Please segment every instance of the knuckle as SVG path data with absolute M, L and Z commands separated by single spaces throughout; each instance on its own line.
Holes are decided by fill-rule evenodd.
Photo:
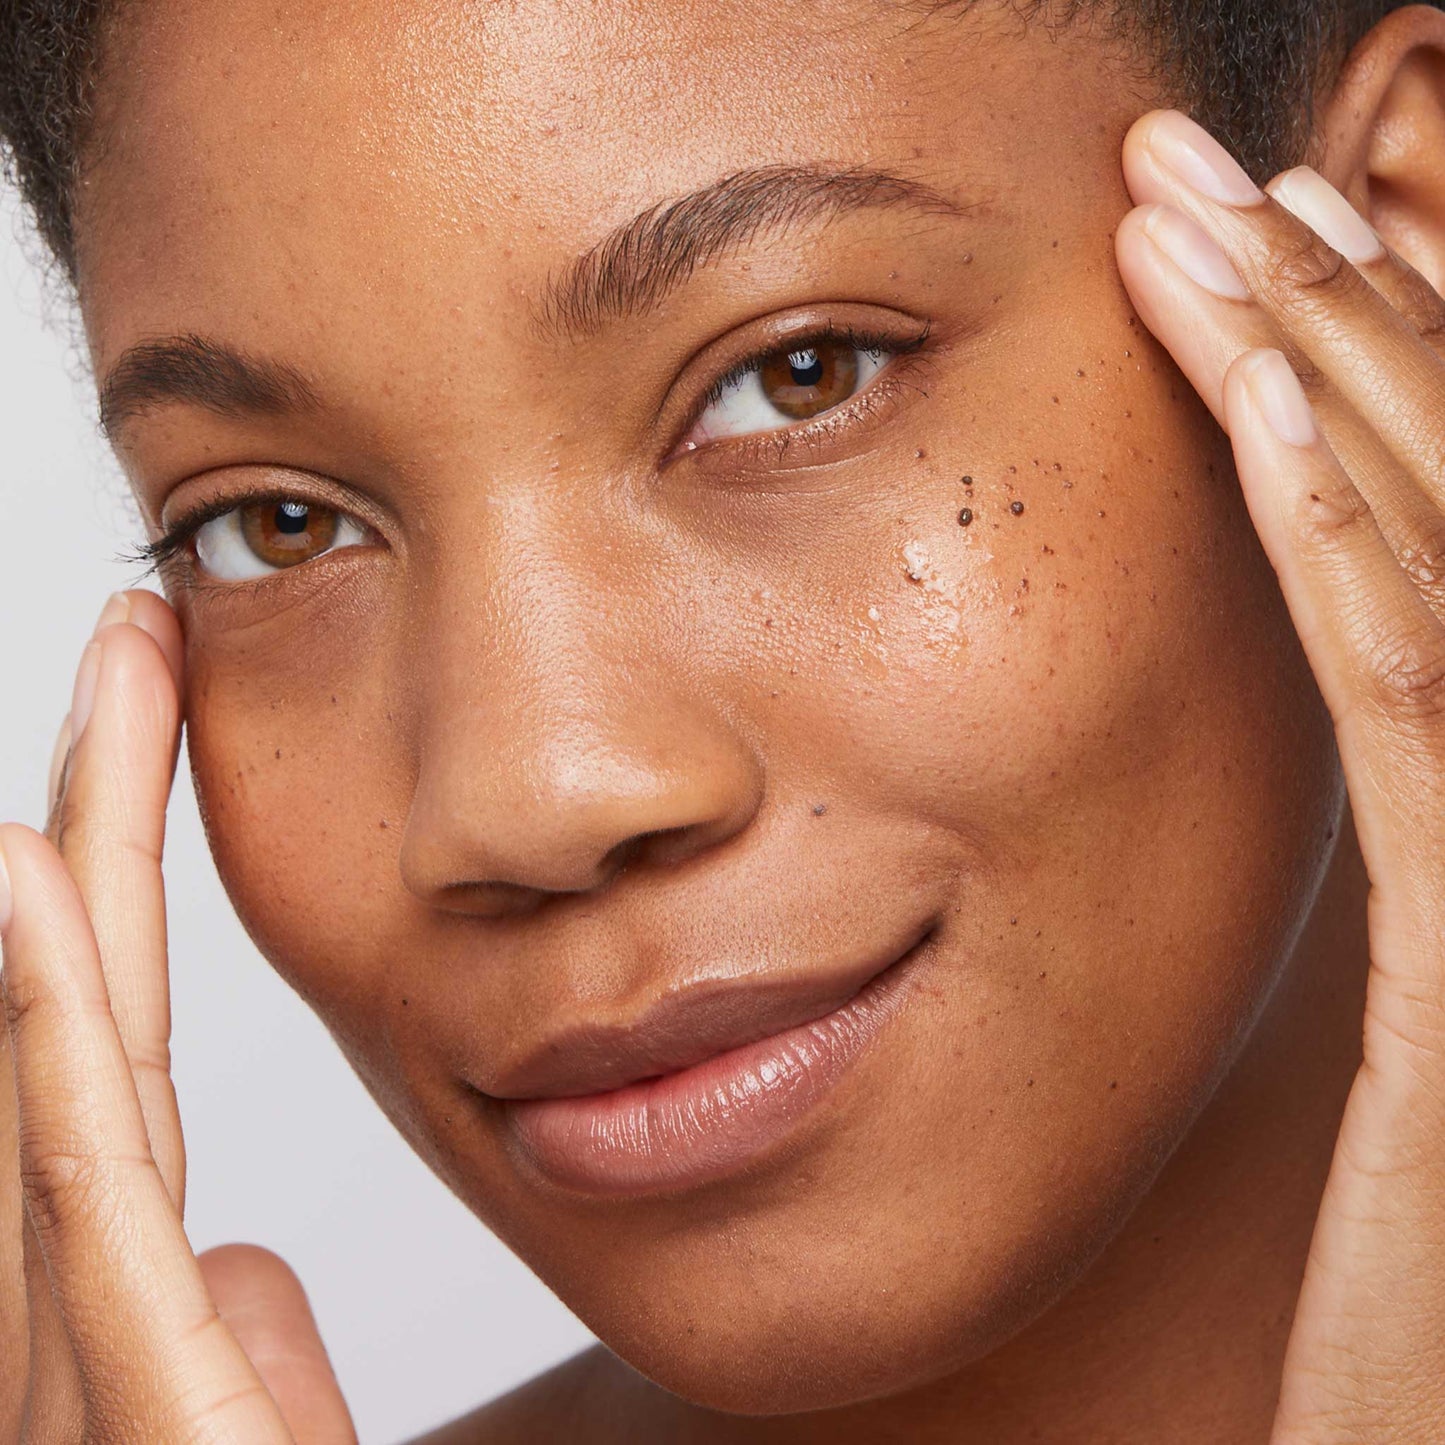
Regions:
M 1413 637 L 1377 646 L 1369 660 L 1368 669 L 1373 696 L 1378 709 L 1394 720 L 1415 724 L 1423 723 L 1438 726 L 1445 718 L 1445 632 L 1425 638 Z
M 1337 306 L 1342 298 L 1353 296 L 1363 297 L 1371 288 L 1365 278 L 1336 251 L 1312 233 L 1291 234 L 1280 241 L 1264 263 L 1265 278 L 1271 291 L 1287 295 L 1298 303 L 1311 304 L 1317 299 L 1322 304 Z
M 110 1191 L 108 1173 L 99 1158 L 80 1151 L 42 1147 L 23 1150 L 20 1173 L 22 1189 L 31 1222 L 42 1245 L 59 1234 L 68 1223 L 93 1215 Z
M 1308 556 L 1326 555 L 1352 545 L 1359 528 L 1372 518 L 1371 509 L 1362 494 L 1348 479 L 1328 477 L 1317 479 L 1310 491 L 1302 496 L 1295 520 L 1298 547 Z
M 1400 564 L 1412 581 L 1434 602 L 1445 601 L 1445 516 L 1422 525 L 1420 529 L 1401 543 L 1398 552 Z

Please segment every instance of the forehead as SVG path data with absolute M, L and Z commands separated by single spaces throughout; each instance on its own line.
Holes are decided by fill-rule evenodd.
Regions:
M 702 4 L 623 0 L 351 0 L 347 3 L 153 0 L 126 10 L 110 45 L 97 110 L 96 144 L 77 208 L 85 318 L 99 360 L 147 331 L 220 327 L 232 334 L 264 311 L 270 342 L 278 324 L 309 325 L 323 296 L 329 325 L 337 323 L 337 277 L 350 277 L 349 303 L 462 308 L 474 297 L 497 317 L 592 242 L 642 209 L 755 165 L 892 165 L 973 206 L 996 206 L 1069 163 L 1071 131 L 1090 142 L 1088 121 L 1118 105 L 1111 78 L 1084 45 L 1060 46 L 985 9 L 943 16 L 885 0 L 823 0 L 805 7 L 725 0 Z

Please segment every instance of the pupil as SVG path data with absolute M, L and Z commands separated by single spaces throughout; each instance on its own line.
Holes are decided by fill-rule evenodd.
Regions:
M 788 361 L 794 385 L 809 387 L 815 386 L 822 380 L 824 368 L 820 357 L 815 349 L 810 348 L 788 354 Z
M 275 522 L 278 531 L 288 534 L 298 534 L 305 531 L 309 517 L 309 508 L 304 504 L 293 502 L 285 502 L 278 507 Z

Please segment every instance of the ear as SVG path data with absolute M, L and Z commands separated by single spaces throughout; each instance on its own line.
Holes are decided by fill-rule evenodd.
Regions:
M 1362 39 L 1348 57 L 1333 92 L 1322 105 L 1316 130 L 1324 146 L 1320 170 L 1374 225 L 1386 241 L 1445 295 L 1445 11 L 1430 5 L 1410 5 L 1392 12 Z

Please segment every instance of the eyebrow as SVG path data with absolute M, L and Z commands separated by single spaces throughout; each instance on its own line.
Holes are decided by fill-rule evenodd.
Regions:
M 128 420 L 156 406 L 172 402 L 188 403 L 225 416 L 278 415 L 319 408 L 317 392 L 300 371 L 283 363 L 255 358 L 215 341 L 191 334 L 149 339 L 127 349 L 107 375 L 99 394 L 100 427 L 114 441 Z
M 543 332 L 579 337 L 594 334 L 610 319 L 649 313 L 699 269 L 753 242 L 762 232 L 785 232 L 797 226 L 867 209 L 906 210 L 923 217 L 957 217 L 975 208 L 957 203 L 927 185 L 884 171 L 860 168 L 832 170 L 819 167 L 777 166 L 739 171 L 682 198 L 655 205 L 619 227 L 549 281 L 537 317 Z
M 701 268 L 751 243 L 760 235 L 869 209 L 908 211 L 925 218 L 958 217 L 977 207 L 956 203 L 925 184 L 889 172 L 864 168 L 834 169 L 805 166 L 774 166 L 740 171 L 676 200 L 659 202 L 617 228 L 547 282 L 536 318 L 543 332 L 574 338 L 595 334 L 609 319 L 647 314 Z M 99 392 L 100 426 L 114 443 L 129 420 L 170 402 L 192 405 L 226 417 L 291 414 L 321 408 L 317 390 L 301 371 L 285 363 L 256 357 L 195 333 L 147 339 L 128 348 L 108 373 Z

